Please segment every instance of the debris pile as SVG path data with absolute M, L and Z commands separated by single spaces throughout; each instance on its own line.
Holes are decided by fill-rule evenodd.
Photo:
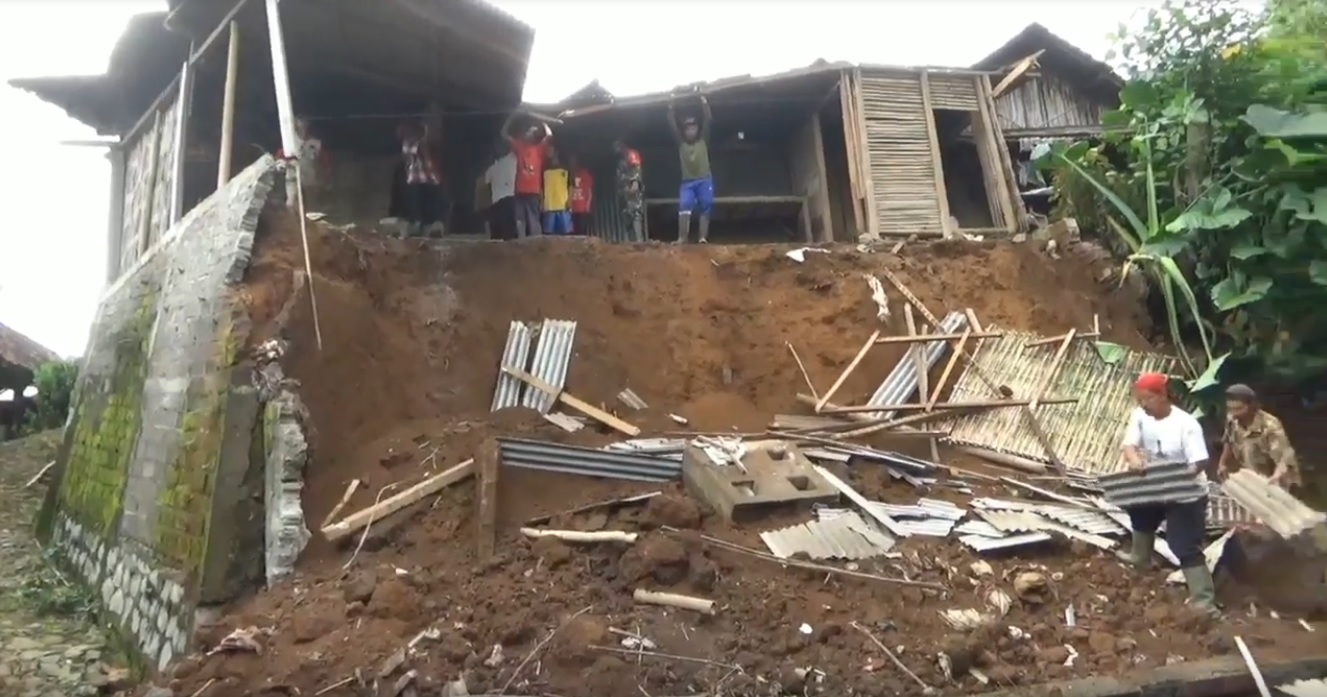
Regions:
M 163 680 L 180 696 L 210 685 L 219 694 L 419 695 L 442 694 L 969 694 L 1092 673 L 1113 673 L 1236 652 L 1229 629 L 1185 608 L 1183 591 L 1165 584 L 1168 571 L 1132 572 L 1115 558 L 1128 518 L 1110 500 L 1109 472 L 1082 459 L 1082 439 L 1118 439 L 1109 409 L 1083 398 L 1104 380 L 1086 358 L 1127 371 L 1129 350 L 1110 364 L 1083 336 L 1139 343 L 1113 308 L 1087 300 L 1066 311 L 989 288 L 1053 277 L 1061 293 L 1096 274 L 1031 252 L 1002 270 L 1016 246 L 957 242 L 909 247 L 910 261 L 839 248 L 789 261 L 784 248 L 631 249 L 578 241 L 449 249 L 446 286 L 408 292 L 361 256 L 420 255 L 410 242 L 323 238 L 314 243 L 316 267 L 369 286 L 370 303 L 351 290 L 355 283 L 332 284 L 324 334 L 351 332 L 321 355 L 297 339 L 307 330 L 297 303 L 288 324 L 290 373 L 299 379 L 317 431 L 305 506 L 323 521 L 295 578 L 240 604 L 199 641 L 206 652 L 237 630 L 258 647 L 184 658 Z M 1232 596 L 1224 599 L 1249 630 L 1289 655 L 1323 651 L 1322 632 Z M 1219 564 L 1231 524 L 1254 517 L 1216 490 L 1212 510 L 1222 511 L 1208 563 Z M 1014 337 L 1024 353 L 1053 353 L 1037 370 L 983 360 Z M 982 418 L 1016 426 L 1040 447 L 982 436 Z M 326 371 L 352 368 L 355 390 L 328 384 Z M 1080 412 L 1098 420 L 1092 431 L 1071 424 Z M 259 253 L 260 272 L 281 256 Z M 1102 314 L 1081 336 L 1071 327 Z M 987 312 L 1009 330 L 981 324 Z

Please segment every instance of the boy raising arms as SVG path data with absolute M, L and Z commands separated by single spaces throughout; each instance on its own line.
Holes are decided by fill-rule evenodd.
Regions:
M 694 211 L 699 211 L 698 240 L 701 244 L 707 243 L 710 219 L 714 202 L 714 188 L 707 143 L 712 119 L 712 113 L 706 97 L 702 95 L 700 101 L 702 114 L 699 123 L 694 116 L 688 116 L 679 129 L 674 100 L 669 105 L 669 123 L 674 137 L 678 144 L 681 169 L 681 180 L 679 190 L 679 224 L 676 245 L 688 242 L 691 217 Z

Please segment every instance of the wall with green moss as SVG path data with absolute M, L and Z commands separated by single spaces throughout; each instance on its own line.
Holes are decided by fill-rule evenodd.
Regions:
M 240 495 L 216 483 L 252 481 L 264 465 L 249 446 L 259 429 L 257 391 L 245 388 L 251 368 L 237 355 L 247 339 L 248 323 L 234 291 L 248 267 L 259 218 L 278 174 L 272 159 L 263 158 L 185 216 L 148 255 L 107 290 L 96 317 L 55 481 L 38 520 L 39 534 L 63 550 L 85 582 L 99 589 L 108 619 L 138 652 L 145 668 L 158 669 L 187 649 L 196 604 L 222 600 L 236 588 L 235 575 L 257 575 L 251 565 L 235 564 L 234 531 L 218 534 L 214 524 L 233 525 L 228 509 Z

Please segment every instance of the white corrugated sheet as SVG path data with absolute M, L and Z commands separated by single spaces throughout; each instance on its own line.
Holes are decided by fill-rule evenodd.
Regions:
M 870 525 L 854 511 L 837 510 L 831 515 L 824 515 L 818 520 L 777 530 L 762 532 L 760 537 L 773 554 L 781 558 L 787 558 L 802 552 L 812 559 L 841 559 L 854 560 L 871 558 L 885 554 L 895 545 L 894 539 Z
M 1313 510 L 1267 478 L 1249 469 L 1243 469 L 1230 475 L 1223 484 L 1223 490 L 1234 500 L 1283 538 L 1291 538 L 1327 521 L 1327 514 Z
M 1315 680 L 1300 680 L 1276 686 L 1276 690 L 1292 697 L 1327 697 L 1327 679 L 1317 679 Z

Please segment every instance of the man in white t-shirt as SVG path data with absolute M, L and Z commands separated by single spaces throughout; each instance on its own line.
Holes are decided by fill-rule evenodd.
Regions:
M 495 239 L 510 240 L 516 238 L 515 182 L 517 170 L 517 160 L 515 154 L 504 146 L 504 153 L 494 161 L 484 173 L 483 180 L 489 186 L 490 202 L 487 219 L 490 230 L 490 236 Z
M 1156 373 L 1145 373 L 1136 381 L 1134 391 L 1139 406 L 1131 413 L 1122 446 L 1124 460 L 1131 469 L 1141 472 L 1150 465 L 1184 462 L 1192 466 L 1195 476 L 1205 487 L 1207 483 L 1205 471 L 1209 456 L 1201 426 L 1195 417 L 1171 403 L 1168 393 L 1166 376 Z M 1128 561 L 1137 568 L 1146 569 L 1151 559 L 1158 529 L 1164 521 L 1167 528 L 1167 544 L 1179 560 L 1190 594 L 1190 602 L 1194 607 L 1211 615 L 1217 615 L 1214 581 L 1206 565 L 1202 544 L 1206 528 L 1207 496 L 1202 496 L 1188 500 L 1166 504 L 1138 506 L 1127 509 L 1132 529 L 1132 547 Z

